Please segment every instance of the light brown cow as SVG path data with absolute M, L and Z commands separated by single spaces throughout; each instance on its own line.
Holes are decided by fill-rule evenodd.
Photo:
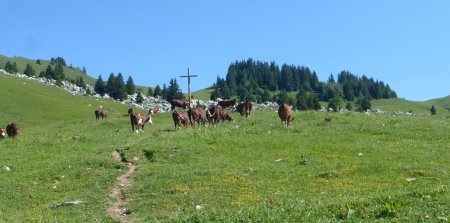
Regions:
M 182 124 L 186 127 L 189 123 L 189 120 L 187 115 L 185 111 L 179 110 L 174 110 L 172 114 L 173 119 L 175 127 L 175 129 L 180 129 L 181 124 Z
M 141 131 L 144 131 L 144 128 L 145 124 L 149 123 L 152 124 L 152 119 L 150 115 L 146 115 L 138 113 L 135 113 L 133 109 L 131 107 L 128 111 L 128 115 L 130 116 L 130 121 L 133 132 L 134 130 L 137 134 L 139 131 L 139 127 L 141 127 Z
M 96 118 L 98 121 L 101 117 L 102 119 L 107 117 L 107 112 L 105 110 L 101 109 L 96 109 L 94 113 L 95 113 Z
M 192 108 L 188 110 L 188 112 L 189 120 L 192 126 L 196 125 L 195 124 L 196 121 L 197 123 L 198 124 L 202 123 L 201 124 L 205 125 L 207 121 L 205 114 L 205 111 L 201 108 Z
M 279 107 L 278 112 L 278 116 L 280 117 L 282 124 L 286 126 L 286 127 L 290 126 L 291 122 L 294 120 L 292 111 L 289 105 L 285 103 L 284 103 Z

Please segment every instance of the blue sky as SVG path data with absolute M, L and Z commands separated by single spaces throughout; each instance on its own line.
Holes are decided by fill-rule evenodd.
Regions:
M 212 84 L 218 76 L 225 77 L 229 65 L 236 60 L 245 60 L 251 57 L 255 60 L 306 66 L 317 72 L 320 80 L 325 82 L 330 75 L 346 70 L 360 76 L 365 75 L 389 84 L 397 93 L 400 98 L 421 101 L 450 95 L 450 1 L 387 0 L 371 1 L 344 0 L 338 1 L 310 0 L 266 1 L 246 0 L 210 1 L 203 0 L 183 1 L 161 1 L 139 0 L 130 1 L 100 0 L 57 1 L 49 0 L 33 1 L 19 0 L 3 0 L 1 6 L 2 28 L 0 54 L 8 56 L 22 56 L 34 59 L 46 59 L 61 56 L 72 66 L 86 67 L 88 74 L 96 78 L 101 74 L 105 81 L 111 72 L 121 72 L 126 79 L 131 74 L 136 85 L 155 86 L 169 83 L 170 78 L 176 78 L 183 91 L 187 91 L 187 80 L 179 77 L 186 74 L 188 66 L 192 74 L 198 75 L 191 83 L 192 90 L 202 89 Z

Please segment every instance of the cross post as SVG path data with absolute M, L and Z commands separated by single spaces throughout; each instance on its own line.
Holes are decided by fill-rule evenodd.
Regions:
M 179 77 L 186 77 L 188 78 L 188 103 L 190 109 L 191 107 L 191 101 L 190 86 L 190 78 L 193 77 L 197 77 L 197 75 L 190 75 L 190 71 L 188 67 L 188 72 L 187 77 L 186 75 L 182 76 Z

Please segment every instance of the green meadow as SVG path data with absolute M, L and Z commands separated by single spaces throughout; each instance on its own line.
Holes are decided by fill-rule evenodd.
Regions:
M 6 138 L 0 141 L 0 222 L 121 222 L 108 215 L 109 194 L 116 182 L 116 178 L 126 172 L 127 166 L 111 157 L 112 150 L 119 149 L 123 151 L 127 160 L 133 160 L 137 166 L 132 185 L 123 189 L 127 202 L 128 216 L 123 218 L 129 222 L 450 222 L 450 116 L 448 110 L 449 99 L 403 104 L 403 100 L 373 101 L 381 110 L 426 113 L 433 103 L 439 112 L 434 116 L 412 116 L 368 115 L 361 113 L 294 112 L 295 120 L 290 128 L 283 127 L 275 111 L 255 111 L 249 121 L 232 112 L 235 123 L 220 123 L 215 127 L 196 126 L 175 130 L 170 113 L 158 113 L 153 116 L 153 125 L 147 125 L 144 132 L 136 134 L 131 131 L 128 117 L 124 116 L 129 106 L 110 100 L 71 95 L 56 88 L 44 86 L 39 83 L 0 74 L 0 127 L 14 121 L 22 127 L 17 139 Z M 109 112 L 107 119 L 95 121 L 94 110 L 101 105 Z M 62 202 L 83 201 L 77 205 L 63 205 Z

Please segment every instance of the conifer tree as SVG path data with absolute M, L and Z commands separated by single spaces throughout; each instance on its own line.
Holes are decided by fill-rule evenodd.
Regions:
M 104 81 L 103 82 L 102 78 L 100 74 L 94 86 L 94 88 L 95 92 L 101 95 L 102 96 L 104 96 L 106 92 L 106 87 Z
M 116 83 L 116 79 L 114 73 L 111 73 L 107 81 L 105 90 L 106 90 L 105 92 L 110 96 L 114 98 L 113 95 L 115 91 Z
M 131 76 L 129 76 L 126 83 L 126 90 L 127 94 L 132 95 L 136 93 L 136 89 L 135 85 Z
M 142 104 L 144 100 L 144 99 L 142 95 L 141 91 L 139 91 L 137 92 L 136 103 L 138 104 Z
M 162 97 L 162 91 L 160 86 L 159 85 L 155 85 L 157 86 L 155 87 L 153 96 L 155 97 L 160 96 L 158 97 Z
M 184 99 L 184 95 L 181 90 L 176 80 L 177 79 L 171 79 L 169 83 L 169 85 L 166 92 L 165 99 L 168 101 L 170 101 L 174 99 Z
M 149 96 L 153 96 L 154 94 L 154 92 L 152 88 L 150 86 L 148 89 L 147 95 Z
M 433 104 L 430 110 L 432 115 L 436 115 L 437 112 L 436 109 L 434 105 Z
M 84 89 L 86 88 L 86 85 L 82 77 L 81 76 L 77 76 L 75 83 L 76 85 Z
M 119 72 L 116 78 L 116 85 L 115 89 L 116 89 L 114 93 L 115 93 L 115 95 L 114 99 L 122 101 L 127 98 L 127 95 L 126 88 L 122 74 Z
M 9 73 L 17 73 L 18 71 L 17 65 L 16 62 L 11 63 L 9 60 L 5 65 L 4 69 Z
M 23 73 L 30 77 L 35 76 L 36 76 L 36 72 L 29 63 L 28 63 Z
M 57 62 L 55 67 L 53 79 L 58 80 L 56 81 L 61 81 L 65 79 L 65 76 L 62 63 L 58 62 Z
M 50 64 L 49 64 L 46 69 L 44 77 L 48 79 L 52 79 L 55 75 L 53 69 Z

